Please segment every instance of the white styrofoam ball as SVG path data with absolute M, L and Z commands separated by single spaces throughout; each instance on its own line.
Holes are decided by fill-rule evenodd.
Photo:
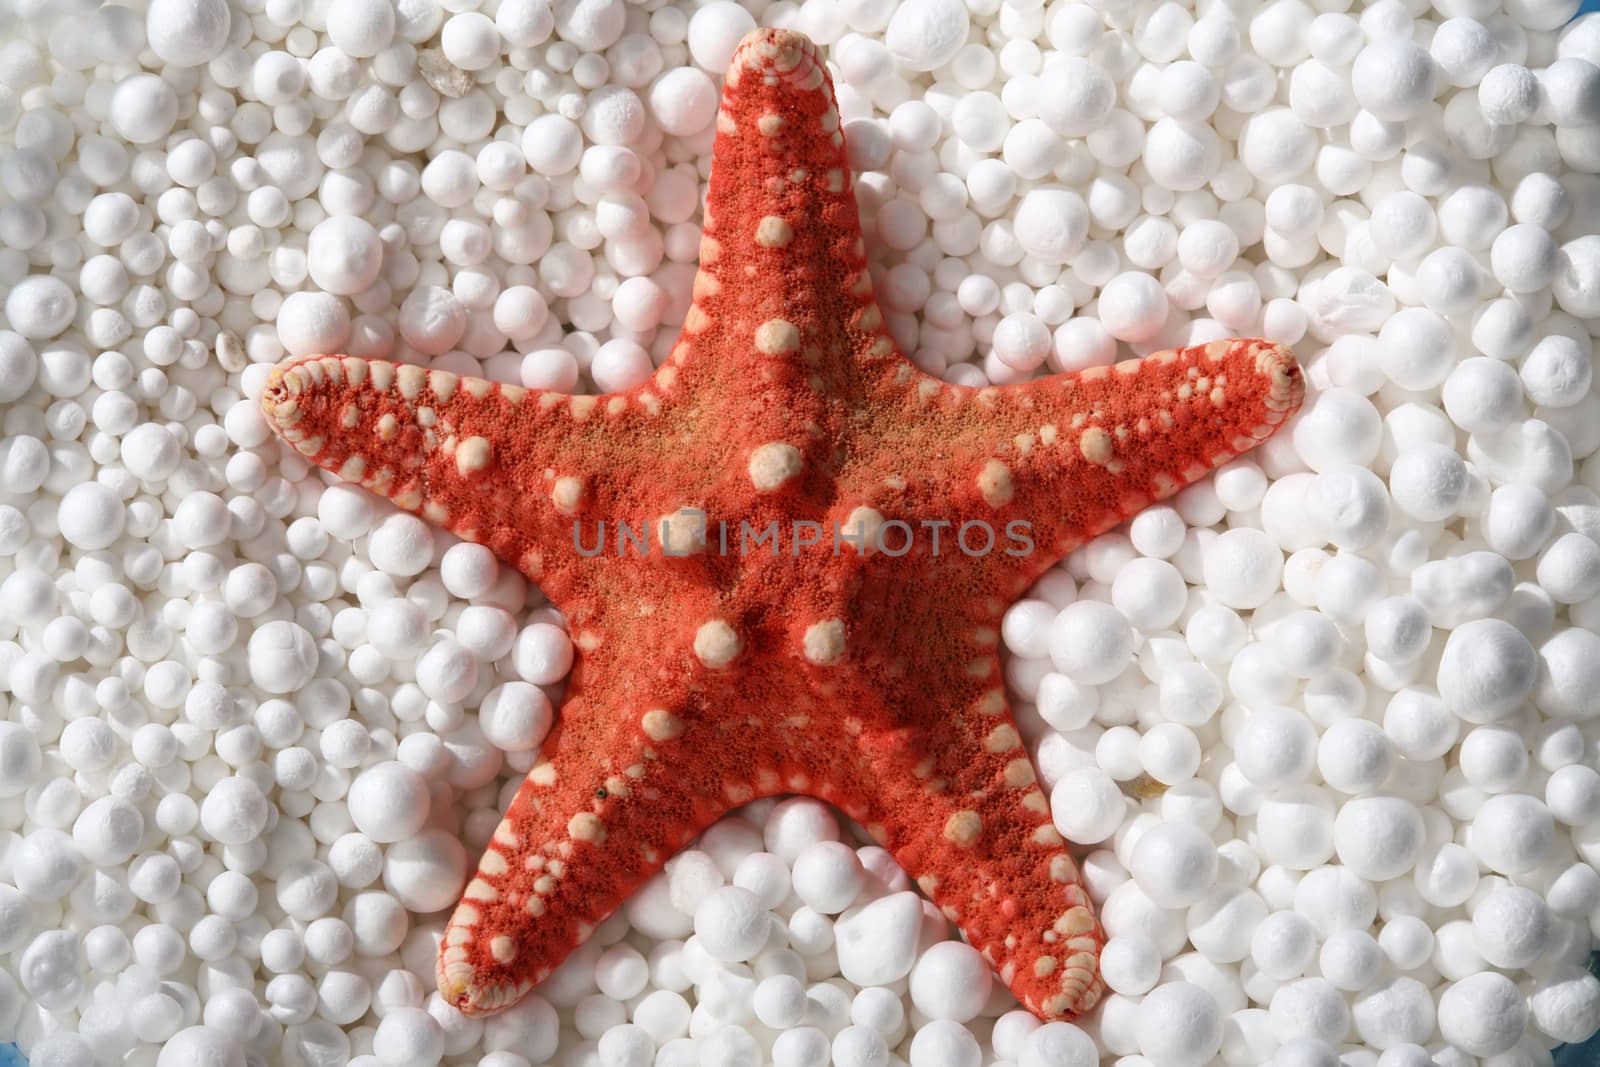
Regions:
M 1064 774 L 1055 784 L 1050 796 L 1052 816 L 1055 826 L 1067 839 L 1081 845 L 1096 844 L 1109 838 L 1121 824 L 1127 812 L 1127 801 L 1115 781 L 1098 767 L 1082 767 Z
M 1579 402 L 1588 394 L 1593 380 L 1591 354 L 1574 339 L 1562 334 L 1552 334 L 1538 341 L 1522 360 L 1520 374 L 1526 394 L 1533 403 L 1547 407 L 1568 407 Z
M 1260 607 L 1278 587 L 1283 565 L 1282 553 L 1263 531 L 1240 526 L 1227 531 L 1205 545 L 1203 549 L 1203 563 L 1206 586 L 1219 602 L 1229 607 L 1244 609 Z
M 390 44 L 395 34 L 397 20 L 393 5 L 379 0 L 335 0 L 328 9 L 326 17 L 328 34 L 335 47 L 349 56 L 359 58 L 375 56 Z M 502 5 L 507 8 L 515 5 Z
M 230 10 L 225 0 L 153 0 L 146 12 L 146 34 L 151 50 L 166 63 L 179 67 L 197 67 L 208 63 L 223 51 L 227 43 L 231 26 Z
M 376 281 L 383 264 L 383 246 L 376 229 L 364 219 L 353 215 L 334 215 L 317 224 L 309 235 L 306 253 L 307 265 L 312 281 L 327 292 L 340 295 L 353 295 L 363 292 Z
M 1217 850 L 1209 835 L 1198 827 L 1185 823 L 1163 821 L 1142 833 L 1131 857 L 1130 872 L 1146 895 L 1159 906 L 1166 908 L 1182 908 L 1198 902 L 1213 887 L 1217 872 Z
M 383 870 L 383 886 L 410 911 L 425 914 L 442 910 L 455 902 L 467 881 L 467 858 L 465 848 L 456 837 L 441 829 L 428 827 L 417 834 L 394 843 L 385 850 Z
M 1540 800 L 1525 794 L 1511 793 L 1488 797 L 1478 808 L 1467 830 L 1467 846 L 1489 869 L 1508 875 L 1525 874 L 1541 865 L 1554 847 L 1555 827 L 1549 810 Z
M 1144 997 L 1137 1010 L 1138 1050 L 1153 1064 L 1163 1067 L 1200 1067 L 1211 1059 L 1221 1047 L 1224 1034 L 1223 1019 L 1215 998 L 1199 985 L 1178 981 L 1160 985 Z
M 1119 674 L 1130 661 L 1134 650 L 1134 634 L 1126 618 L 1111 605 L 1096 601 L 1078 601 L 1066 606 L 1051 625 L 1049 647 L 1051 659 L 1057 670 L 1076 681 L 1091 685 L 1104 683 Z
M 493 744 L 507 751 L 530 751 L 538 749 L 548 734 L 553 721 L 553 705 L 543 691 L 530 683 L 514 680 L 497 686 L 484 696 L 479 708 L 479 722 L 486 738 Z
M 1082 1029 L 1069 1023 L 1056 1021 L 1044 1024 L 1032 1030 L 1024 1040 L 1017 1058 L 1018 1067 L 1092 1067 L 1100 1061 L 1093 1040 Z
M 1306 716 L 1289 707 L 1265 707 L 1251 713 L 1244 721 L 1235 739 L 1235 760 L 1240 769 L 1251 782 L 1262 788 L 1273 788 L 1300 783 L 1308 779 L 1316 764 L 1317 740 L 1315 728 Z
M 1438 1024 L 1440 1035 L 1472 1056 L 1490 1056 L 1507 1051 L 1522 1037 L 1528 1012 L 1524 997 L 1510 979 L 1496 972 L 1488 971 L 1461 979 L 1447 987 L 1438 1001 Z
M 958 0 L 921 0 L 917 3 L 898 6 L 890 18 L 885 31 L 885 43 L 897 65 L 914 72 L 931 71 L 951 60 L 965 42 L 970 22 L 967 6 Z
M 1100 966 L 1101 974 L 1109 988 L 1118 993 L 1133 996 L 1141 995 L 1154 986 L 1160 975 L 1162 960 L 1154 945 L 1148 938 L 1135 934 L 1109 938 L 1101 951 Z
M 1089 221 L 1088 209 L 1081 196 L 1070 190 L 1047 186 L 1031 190 L 1025 194 L 1016 209 L 1014 224 L 1018 242 L 1030 258 L 1041 263 L 1064 264 L 1071 262 L 1083 249 L 1087 236 Z
M 1551 973 L 1536 975 L 1528 1002 L 1529 1013 L 1535 1026 L 1552 1039 L 1572 1044 L 1585 1041 L 1600 1028 L 1600 980 L 1585 970 L 1574 967 L 1553 969 Z
M 1054 132 L 1063 137 L 1085 137 L 1100 128 L 1114 107 L 1117 99 L 1116 87 L 1107 73 L 1089 59 L 1073 55 L 1061 55 L 1053 58 L 1040 73 L 1040 117 Z
M 348 808 L 355 828 L 377 843 L 392 843 L 413 836 L 426 824 L 430 808 L 430 796 L 426 781 L 417 771 L 397 761 L 384 761 L 364 769 L 350 786 Z
M 940 941 L 924 952 L 912 969 L 910 977 L 910 995 L 916 1008 L 928 1017 L 966 1022 L 976 1017 L 988 1000 L 992 980 L 989 966 L 976 949 L 960 941 Z
M 1372 881 L 1386 881 L 1411 871 L 1421 853 L 1425 840 L 1423 818 L 1412 803 L 1399 797 L 1361 797 L 1344 802 L 1335 820 L 1334 831 L 1335 847 L 1341 862 L 1356 875 Z
M 1544 954 L 1553 935 L 1551 913 L 1543 898 L 1530 890 L 1507 884 L 1496 889 L 1480 900 L 1472 912 L 1473 942 L 1479 953 L 1492 966 L 1505 969 L 1527 968 Z
M 1451 710 L 1468 722 L 1494 722 L 1512 714 L 1532 692 L 1539 678 L 1539 660 L 1527 638 L 1509 624 L 1497 619 L 1480 619 L 1463 624 L 1451 632 L 1445 644 L 1438 673 L 1438 692 Z
M 247 1061 L 243 1047 L 236 1041 L 219 1030 L 208 1026 L 191 1026 L 176 1033 L 164 1042 L 155 1060 L 156 1067 L 244 1067 Z
M 767 942 L 770 924 L 768 914 L 757 897 L 747 890 L 733 886 L 725 886 L 706 896 L 695 910 L 695 932 L 703 948 L 715 959 L 731 962 L 748 960 L 754 957 Z
M 796 859 L 793 869 L 793 885 L 795 894 L 809 906 L 823 914 L 835 914 L 844 910 L 856 897 L 865 883 L 866 876 L 854 849 L 840 841 L 818 841 L 807 846 Z
M 241 845 L 253 840 L 265 829 L 270 817 L 270 804 L 255 781 L 244 776 L 230 776 L 216 783 L 206 794 L 200 810 L 200 821 L 207 834 L 219 842 L 231 845 Z

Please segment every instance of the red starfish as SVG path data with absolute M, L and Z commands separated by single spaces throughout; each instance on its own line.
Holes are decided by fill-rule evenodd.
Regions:
M 1219 342 L 1004 388 L 959 388 L 923 374 L 899 355 L 874 300 L 831 83 L 813 44 L 799 33 L 764 28 L 743 40 L 726 75 L 694 302 L 671 358 L 643 385 L 602 397 L 541 393 L 413 366 L 336 356 L 299 360 L 276 371 L 263 404 L 276 430 L 311 460 L 491 549 L 539 584 L 564 612 L 580 653 L 558 724 L 486 850 L 444 937 L 437 978 L 445 999 L 471 1015 L 503 1009 L 532 989 L 676 851 L 729 810 L 762 795 L 806 792 L 836 804 L 896 857 L 1034 1013 L 1072 1017 L 1098 1000 L 1097 954 L 1104 938 L 1006 706 L 998 650 L 1001 612 L 1064 554 L 1266 439 L 1298 408 L 1304 386 L 1291 353 L 1266 341 Z M 651 522 L 658 539 L 646 558 L 616 551 L 616 524 Z M 708 517 L 707 545 L 696 536 L 697 511 Z M 590 557 L 602 522 L 608 545 Z

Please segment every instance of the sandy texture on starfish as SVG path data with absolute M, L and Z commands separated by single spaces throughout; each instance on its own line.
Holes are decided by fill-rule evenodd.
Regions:
M 489 844 L 444 936 L 437 977 L 447 1001 L 474 1015 L 507 1007 L 545 977 L 672 854 L 727 811 L 756 797 L 797 791 L 832 801 L 894 855 L 1032 1011 L 1056 1019 L 1087 1011 L 1103 993 L 1096 962 L 1104 937 L 1006 705 L 998 650 L 1001 613 L 1062 555 L 1265 440 L 1300 406 L 1304 382 L 1290 352 L 1262 340 L 1218 342 L 1005 388 L 959 388 L 923 374 L 898 354 L 873 295 L 831 84 L 811 41 L 794 32 L 766 29 L 749 35 L 733 58 L 720 108 L 699 275 L 677 347 L 649 381 L 624 394 L 596 397 L 541 393 L 414 367 L 336 355 L 293 362 L 274 373 L 263 403 L 274 429 L 307 458 L 491 549 L 535 581 L 564 610 L 580 653 L 559 723 Z M 675 552 L 616 550 L 616 523 L 664 531 Z M 793 534 L 813 522 L 821 544 L 797 549 Z M 1017 522 L 1032 548 L 1018 553 Z

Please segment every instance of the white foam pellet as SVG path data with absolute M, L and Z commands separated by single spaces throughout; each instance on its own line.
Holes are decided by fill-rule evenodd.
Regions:
M 374 842 L 385 843 L 400 841 L 413 835 L 426 823 L 429 807 L 429 796 L 426 783 L 420 774 L 399 762 L 391 761 L 372 765 L 360 773 L 351 784 L 349 795 L 350 816 L 356 828 Z
M 1122 670 L 1131 657 L 1134 636 L 1126 618 L 1112 606 L 1101 602 L 1079 601 L 1067 606 L 1051 624 L 1049 646 L 1050 657 L 1057 670 L 1077 681 L 1092 685 L 1108 681 Z
M 1538 1028 L 1553 1039 L 1568 1042 L 1583 1041 L 1600 1023 L 1600 981 L 1586 971 L 1574 967 L 1561 969 L 1552 974 L 1537 979 L 1528 1003 L 1530 1019 Z
M 1424 844 L 1425 829 L 1421 816 L 1410 802 L 1397 797 L 1369 797 L 1347 801 L 1340 809 L 1334 825 L 1335 848 L 1342 864 L 1358 876 L 1374 881 L 1385 881 L 1408 872 L 1414 865 Z
M 62 332 L 72 320 L 77 310 L 77 299 L 70 288 L 58 278 L 46 275 L 31 275 L 18 281 L 7 293 L 4 306 L 6 319 L 13 330 L 24 338 L 35 339 L 53 338 Z
M 972 946 L 956 941 L 941 941 L 932 946 L 919 957 L 910 974 L 910 996 L 917 1009 L 928 1017 L 966 1022 L 977 1016 L 987 1001 L 991 988 L 990 967 Z
M 434 912 L 450 906 L 458 897 L 466 882 L 467 860 L 465 849 L 456 838 L 441 830 L 429 828 L 416 835 L 397 842 L 384 851 L 383 882 L 386 889 L 410 911 L 422 913 Z
M 1035 260 L 1046 263 L 1068 263 L 1082 250 L 1086 238 L 1089 219 L 1086 206 L 1081 196 L 1069 190 L 1047 187 L 1028 192 L 1017 206 L 1016 224 L 1019 243 L 1026 254 Z
M 1491 870 L 1507 874 L 1521 874 L 1533 869 L 1544 861 L 1553 846 L 1554 830 L 1551 814 L 1542 802 L 1525 794 L 1513 793 L 1488 798 L 1476 810 L 1467 839 L 1468 848 Z
M 919 934 L 923 920 L 922 906 L 915 894 L 902 892 L 887 895 L 844 913 L 834 926 L 833 932 L 841 974 L 854 983 L 864 986 L 888 985 L 909 973 L 915 960 Z
M 885 44 L 897 64 L 911 71 L 928 71 L 940 66 L 952 58 L 965 40 L 969 24 L 969 16 L 966 6 L 956 0 L 915 0 L 899 7 L 889 20 L 885 32 Z
M 1490 970 L 1461 979 L 1446 987 L 1438 1002 L 1438 1024 L 1440 1035 L 1472 1056 L 1486 1056 L 1504 1052 L 1514 1046 L 1522 1034 L 1527 1014 L 1527 1007 L 1521 994 L 1505 976 Z
M 822 914 L 835 914 L 842 911 L 855 899 L 865 882 L 865 874 L 853 848 L 840 842 L 819 841 L 807 846 L 795 859 L 793 871 L 793 887 L 797 897 Z
M 265 828 L 270 816 L 269 804 L 258 785 L 251 779 L 232 775 L 217 782 L 207 793 L 200 812 L 201 825 L 211 837 L 225 844 L 240 845 L 253 839 Z
M 1146 996 L 1137 1008 L 1138 1049 L 1151 1063 L 1165 1067 L 1191 1067 L 1207 1062 L 1220 1049 L 1223 1039 L 1223 1021 L 1215 999 L 1199 985 L 1177 981 L 1158 987 Z
M 1177 822 L 1164 822 L 1142 833 L 1133 852 L 1130 872 L 1145 894 L 1162 907 L 1179 908 L 1194 904 L 1210 890 L 1216 877 L 1217 861 L 1215 845 L 1203 831 L 1191 825 Z
M 171 85 L 155 75 L 140 73 L 129 76 L 118 83 L 110 100 L 110 119 L 118 134 L 133 144 L 147 144 L 160 140 L 170 132 L 177 120 L 180 108 L 178 97 Z
M 181 67 L 195 67 L 213 60 L 225 47 L 231 24 L 229 7 L 219 0 L 158 0 L 147 8 L 145 22 L 146 35 L 151 49 L 165 62 Z
M 204 1064 L 219 1067 L 239 1067 L 246 1062 L 245 1054 L 238 1041 L 219 1030 L 208 1025 L 188 1027 L 179 1031 L 163 1044 L 156 1062 L 158 1067 L 182 1067 L 186 1064 Z
M 769 921 L 759 899 L 747 890 L 732 886 L 725 886 L 706 896 L 695 909 L 695 932 L 703 948 L 715 959 L 729 962 L 749 960 L 766 944 L 769 934 Z

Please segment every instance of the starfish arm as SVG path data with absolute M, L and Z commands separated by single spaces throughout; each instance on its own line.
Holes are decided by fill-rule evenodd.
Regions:
M 768 408 L 774 403 L 771 385 L 789 386 L 791 402 L 845 391 L 861 356 L 886 360 L 894 351 L 873 296 L 852 182 L 831 81 L 816 46 L 802 34 L 780 29 L 760 29 L 746 36 L 730 62 L 716 123 L 716 136 L 705 213 L 700 268 L 679 349 L 686 373 L 698 362 L 726 376 L 728 360 L 758 368 L 765 387 L 752 393 L 753 402 Z M 736 384 L 725 380 L 719 384 L 725 392 Z
M 867 735 L 862 740 L 868 764 L 876 771 L 866 824 L 995 970 L 1026 1008 L 1047 1018 L 1073 1018 L 1091 1009 L 1103 994 L 1097 959 L 1105 938 L 1066 844 L 1051 822 L 1049 808 L 999 691 L 969 703 L 965 700 L 979 686 L 958 685 L 965 712 L 959 725 L 947 730 L 909 730 Z
M 880 508 L 954 520 L 983 519 L 1001 535 L 1012 522 L 1025 522 L 1034 546 L 1017 573 L 1036 574 L 1076 547 L 1201 478 L 1267 439 L 1295 413 L 1303 398 L 1304 381 L 1291 351 L 1263 340 L 1234 340 L 1159 352 L 1141 360 L 999 388 L 964 389 L 926 378 L 900 390 L 901 404 L 919 405 L 924 412 L 920 432 L 926 454 L 940 457 L 941 478 L 918 472 L 900 500 Z
M 261 401 L 270 426 L 307 459 L 469 539 L 483 543 L 537 581 L 542 575 L 546 554 L 566 560 L 575 555 L 573 523 L 592 501 L 608 467 L 610 454 L 627 448 L 632 422 L 654 416 L 644 406 L 656 400 L 647 390 L 602 398 L 532 390 L 419 366 L 345 356 L 321 356 L 286 362 L 275 369 Z
M 444 999 L 469 1015 L 487 1015 L 508 1007 L 543 980 L 675 852 L 729 809 L 711 760 L 694 761 L 692 751 L 706 730 L 686 717 L 648 705 L 628 715 L 591 699 L 580 666 L 574 694 L 562 709 L 562 717 L 492 837 L 446 929 L 435 974 Z M 616 685 L 594 687 L 616 693 Z

